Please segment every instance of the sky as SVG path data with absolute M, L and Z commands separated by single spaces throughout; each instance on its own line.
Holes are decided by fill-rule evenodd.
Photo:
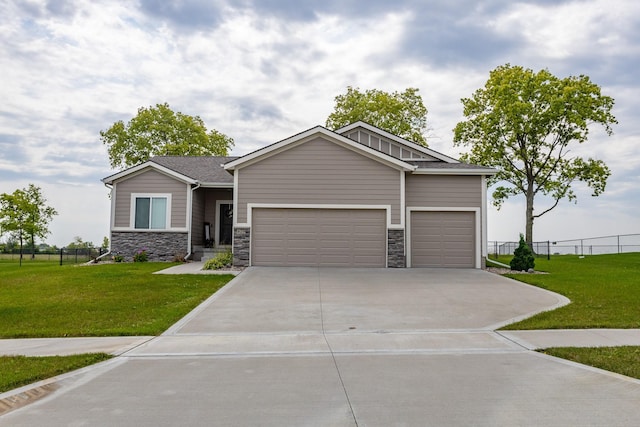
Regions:
M 619 121 L 610 137 L 600 128 L 593 128 L 587 143 L 572 148 L 572 154 L 602 159 L 613 171 L 604 194 L 594 199 L 586 185 L 576 185 L 577 204 L 565 201 L 534 223 L 534 240 L 559 240 L 640 232 L 640 3 L 636 0 L 533 1 L 399 0 L 175 0 L 56 0 L 0 0 L 0 192 L 10 193 L 31 183 L 40 187 L 49 204 L 58 211 L 45 242 L 63 247 L 77 236 L 100 245 L 109 232 L 109 194 L 100 179 L 117 172 L 110 168 L 106 149 L 98 134 L 119 120 L 129 121 L 140 108 L 167 102 L 174 111 L 200 116 L 209 129 L 215 129 L 235 139 L 232 155 L 242 155 L 325 122 L 334 107 L 334 98 L 349 86 L 393 92 L 417 87 L 428 110 L 429 148 L 457 158 L 464 148 L 453 146 L 453 127 L 464 118 L 460 100 L 484 85 L 492 69 L 507 63 L 537 70 L 546 69 L 558 77 L 587 75 L 616 101 L 613 112 Z M 488 218 L 488 240 L 514 241 L 524 229 L 524 199 L 520 196 L 507 201 L 500 210 L 490 207 Z M 549 201 L 537 200 L 536 211 L 545 210 Z

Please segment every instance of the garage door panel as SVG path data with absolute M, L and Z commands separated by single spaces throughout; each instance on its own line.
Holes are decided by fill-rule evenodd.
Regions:
M 475 212 L 415 211 L 411 213 L 411 267 L 475 267 Z
M 297 209 L 262 208 L 253 210 L 252 216 L 251 251 L 252 265 L 277 266 L 338 266 L 384 267 L 386 263 L 386 214 L 385 210 L 311 209 Z M 269 240 L 268 246 L 264 240 Z

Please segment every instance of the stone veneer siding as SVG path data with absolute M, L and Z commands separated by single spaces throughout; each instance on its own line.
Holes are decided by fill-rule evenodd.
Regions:
M 112 232 L 111 239 L 111 251 L 112 255 L 118 254 L 124 256 L 125 261 L 132 261 L 133 254 L 142 249 L 146 249 L 150 261 L 173 261 L 177 255 L 185 256 L 187 253 L 187 248 L 188 234 L 180 232 Z
M 398 229 L 388 229 L 388 267 L 393 268 L 402 268 L 406 267 L 405 256 L 405 247 L 404 230 Z
M 233 243 L 233 265 L 240 267 L 249 266 L 250 242 L 250 228 L 234 228 Z

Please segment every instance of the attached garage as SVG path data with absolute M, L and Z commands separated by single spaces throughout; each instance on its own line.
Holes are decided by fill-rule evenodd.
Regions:
M 472 268 L 476 267 L 476 211 L 412 211 L 410 215 L 410 267 L 435 267 Z
M 306 266 L 341 267 L 386 267 L 386 211 L 381 209 L 318 209 L 296 208 L 254 208 L 252 212 L 251 241 L 251 265 L 260 266 Z

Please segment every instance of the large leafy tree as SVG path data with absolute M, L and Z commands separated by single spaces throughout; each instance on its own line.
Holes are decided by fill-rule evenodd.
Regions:
M 357 88 L 349 86 L 346 93 L 336 96 L 334 110 L 329 116 L 326 121 L 327 128 L 334 130 L 360 120 L 420 145 L 427 146 L 425 135 L 427 128 L 427 110 L 417 88 L 408 88 L 402 93 L 397 92 L 390 93 L 376 89 L 366 90 L 362 92 Z
M 158 155 L 178 155 L 183 156 L 216 155 L 225 156 L 234 144 L 233 139 L 215 130 L 208 131 L 200 116 L 192 116 L 172 111 L 168 104 L 164 103 L 148 108 L 141 107 L 136 115 L 126 124 L 122 121 L 117 121 L 107 130 L 100 131 L 101 140 L 108 148 L 110 163 L 113 168 L 119 168 L 130 167 L 146 161 L 151 157 Z
M 46 205 L 47 200 L 43 196 L 40 188 L 30 183 L 26 189 L 18 189 L 10 194 L 6 193 L 0 194 L 0 226 L 3 232 L 9 232 L 19 240 L 21 252 L 25 238 L 29 240 L 32 250 L 35 248 L 35 238 L 43 238 L 49 234 L 48 225 L 57 212 L 54 208 Z M 32 258 L 35 255 L 32 251 Z
M 613 133 L 611 126 L 617 122 L 611 111 L 615 101 L 601 93 L 601 88 L 584 75 L 558 78 L 545 69 L 538 72 L 518 66 L 507 64 L 492 70 L 484 87 L 477 90 L 472 97 L 462 99 L 466 120 L 458 123 L 454 130 L 454 144 L 470 147 L 470 152 L 463 156 L 462 160 L 497 168 L 500 172 L 494 176 L 490 184 L 500 182 L 493 192 L 494 204 L 499 208 L 505 200 L 512 196 L 524 195 L 526 202 L 526 229 L 525 238 L 528 244 L 533 241 L 533 221 L 554 209 L 562 199 L 577 200 L 572 186 L 577 180 L 586 183 L 592 190 L 592 195 L 597 196 L 604 192 L 610 170 L 603 161 L 592 158 L 584 158 L 571 154 L 570 145 L 587 142 L 591 125 L 601 125 L 609 136 Z M 535 197 L 541 195 L 551 202 L 539 211 L 534 211 Z

